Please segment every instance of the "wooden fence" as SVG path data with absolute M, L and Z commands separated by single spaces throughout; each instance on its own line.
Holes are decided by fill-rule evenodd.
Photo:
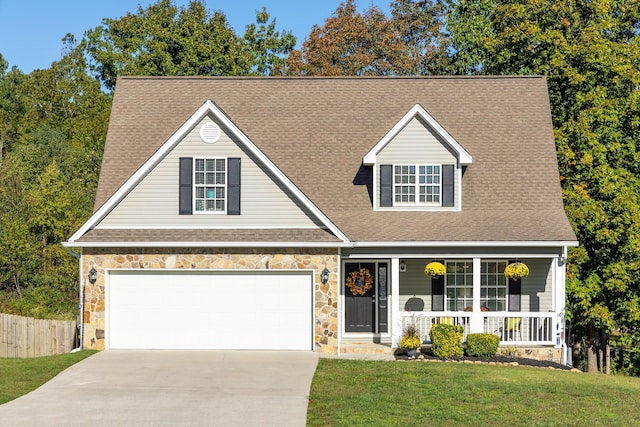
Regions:
M 0 314 L 0 357 L 28 358 L 67 353 L 75 347 L 77 330 L 75 321 L 52 320 L 35 319 L 26 317 L 4 314 Z

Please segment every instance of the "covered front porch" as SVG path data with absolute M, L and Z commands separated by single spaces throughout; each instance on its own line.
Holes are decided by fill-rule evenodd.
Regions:
M 410 324 L 416 327 L 424 345 L 429 345 L 431 329 L 435 324 L 445 323 L 463 326 L 465 340 L 469 333 L 486 333 L 499 335 L 501 346 L 554 348 L 560 350 L 564 348 L 565 270 L 565 248 L 529 248 L 516 252 L 511 248 L 491 248 L 480 255 L 470 248 L 464 248 L 458 254 L 446 253 L 424 254 L 435 250 L 425 250 L 421 253 L 381 254 L 352 252 L 343 257 L 343 304 L 344 326 L 342 342 L 370 340 L 397 348 L 404 328 Z M 361 268 L 374 271 L 368 279 L 374 282 L 370 289 L 361 295 L 353 295 L 352 286 L 347 286 L 348 275 Z M 529 276 L 517 280 L 505 278 L 504 267 L 515 261 L 524 262 L 529 267 Z M 433 260 L 445 265 L 446 273 L 438 278 L 425 275 L 425 266 Z M 366 321 L 367 315 L 371 317 L 371 326 Z

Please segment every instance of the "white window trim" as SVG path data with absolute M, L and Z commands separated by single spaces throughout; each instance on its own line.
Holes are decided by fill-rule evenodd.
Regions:
M 228 191 L 228 159 L 225 157 L 194 157 L 193 160 L 192 181 L 193 185 L 192 200 L 192 213 L 195 215 L 227 215 Z M 205 209 L 204 211 L 198 211 L 196 208 L 196 187 L 206 187 L 206 184 L 196 184 L 196 161 L 198 160 L 219 160 L 223 160 L 225 165 L 225 181 L 224 186 L 218 185 L 212 185 L 216 187 L 224 187 L 224 207 L 223 211 L 209 211 Z M 206 196 L 205 198 L 205 204 L 206 202 Z
M 392 199 L 393 207 L 412 206 L 442 207 L 442 164 L 421 164 L 400 163 L 392 165 L 392 175 L 393 179 L 392 186 Z M 420 172 L 419 171 L 420 167 L 430 167 L 428 166 L 434 167 L 435 166 L 439 167 L 439 175 L 440 179 L 438 184 L 420 184 L 419 182 Z M 403 166 L 411 167 L 411 166 L 415 167 L 415 180 L 414 184 L 404 184 L 402 183 L 396 184 L 396 173 L 395 171 L 396 167 L 405 167 Z M 439 190 L 438 197 L 439 195 L 439 202 L 420 202 L 420 186 L 437 186 Z M 413 186 L 415 190 L 414 196 L 415 198 L 414 202 L 396 202 L 396 186 Z

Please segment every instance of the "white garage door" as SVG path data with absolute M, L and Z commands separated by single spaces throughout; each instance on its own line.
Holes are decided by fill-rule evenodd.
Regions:
M 200 271 L 126 271 L 112 270 L 109 274 L 107 293 L 107 345 L 112 349 L 218 349 L 311 350 L 313 327 L 312 272 L 284 272 L 246 271 L 222 272 Z

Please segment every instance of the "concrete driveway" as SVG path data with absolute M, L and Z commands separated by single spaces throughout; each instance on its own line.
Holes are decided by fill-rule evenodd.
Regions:
M 319 356 L 313 352 L 195 351 L 117 351 L 111 350 L 94 355 L 69 368 L 41 387 L 33 392 L 0 406 L 0 424 L 15 426 L 72 426 L 76 425 L 109 426 L 225 426 L 229 425 L 302 426 L 306 425 L 306 413 L 310 386 Z

